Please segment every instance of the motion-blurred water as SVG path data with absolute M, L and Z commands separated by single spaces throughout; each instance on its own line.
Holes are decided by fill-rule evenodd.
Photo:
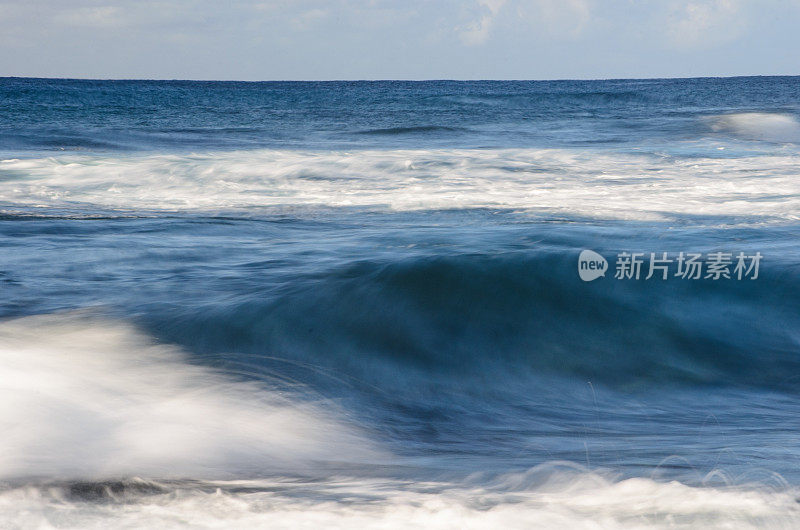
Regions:
M 245 83 L 0 79 L 0 514 L 10 527 L 408 527 L 487 528 L 792 527 L 800 524 L 800 447 L 797 432 L 800 385 L 800 77 L 560 82 L 383 82 Z M 705 267 L 715 252 L 763 256 L 757 278 L 701 279 L 661 278 L 615 279 L 614 266 L 621 253 L 701 253 Z M 578 255 L 587 248 L 607 257 L 611 271 L 589 284 L 578 277 Z

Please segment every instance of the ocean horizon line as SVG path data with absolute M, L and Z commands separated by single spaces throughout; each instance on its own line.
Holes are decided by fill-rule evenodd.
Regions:
M 537 79 L 511 78 L 481 78 L 469 79 L 447 78 L 430 78 L 408 79 L 403 78 L 319 79 L 214 79 L 192 78 L 109 77 L 105 78 L 95 77 L 26 76 L 9 75 L 0 76 L 0 80 L 18 79 L 31 80 L 78 81 L 131 82 L 179 82 L 234 83 L 384 83 L 416 83 L 449 82 L 455 83 L 514 82 L 526 83 L 535 82 L 603 82 L 626 81 L 702 80 L 707 79 L 786 78 L 800 77 L 800 73 L 795 74 L 764 74 L 730 75 L 678 76 L 650 77 L 544 78 Z

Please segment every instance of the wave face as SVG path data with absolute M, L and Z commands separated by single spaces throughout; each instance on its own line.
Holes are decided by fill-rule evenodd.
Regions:
M 735 281 L 722 285 L 710 280 L 675 285 L 666 281 L 643 286 L 616 281 L 587 285 L 575 275 L 575 254 L 554 249 L 542 249 L 535 253 L 515 252 L 428 257 L 386 262 L 366 261 L 329 271 L 323 278 L 299 280 L 271 295 L 245 296 L 200 314 L 172 309 L 151 322 L 167 340 L 182 343 L 195 350 L 246 352 L 255 358 L 278 354 L 346 377 L 393 392 L 416 391 L 430 384 L 468 386 L 473 393 L 494 392 L 514 382 L 549 375 L 597 382 L 620 388 L 668 385 L 751 386 L 793 393 L 798 390 L 792 374 L 799 371 L 798 338 L 792 324 L 800 306 L 800 283 L 795 266 L 779 262 L 760 272 L 761 285 Z M 724 313 L 714 311 L 716 302 L 727 307 Z
M 0 79 L 4 115 L 0 128 L 0 513 L 4 526 L 23 528 L 197 527 L 464 528 L 783 528 L 800 526 L 800 452 L 795 444 L 800 365 L 800 155 L 797 77 L 563 82 L 268 83 L 137 82 Z M 696 252 L 706 273 L 716 252 L 762 256 L 757 278 L 682 279 L 673 261 L 668 278 L 647 278 L 650 256 Z M 606 276 L 584 282 L 577 261 L 585 249 L 608 261 Z M 618 258 L 623 252 L 644 254 L 640 279 L 615 279 Z

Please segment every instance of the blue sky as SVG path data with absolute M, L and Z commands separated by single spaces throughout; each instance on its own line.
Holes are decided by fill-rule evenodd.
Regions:
M 279 79 L 537 79 L 800 74 L 800 0 L 439 0 L 298 0 L 292 1 L 248 0 L 73 0 L 0 0 L 0 76 L 270 80 Z

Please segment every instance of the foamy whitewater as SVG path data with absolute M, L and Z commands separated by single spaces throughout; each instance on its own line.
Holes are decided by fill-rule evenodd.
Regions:
M 800 158 L 793 152 L 781 156 L 699 157 L 688 159 L 659 153 L 643 155 L 549 149 L 441 150 L 344 151 L 324 152 L 265 150 L 179 155 L 134 156 L 110 158 L 79 156 L 39 159 L 9 159 L 0 161 L 0 172 L 25 175 L 25 179 L 0 182 L 0 198 L 15 206 L 73 208 L 88 205 L 121 211 L 183 211 L 226 212 L 302 206 L 404 210 L 472 209 L 479 208 L 525 209 L 537 214 L 582 216 L 587 218 L 661 220 L 687 215 L 742 216 L 782 221 L 797 220 L 800 215 Z
M 800 77 L 556 82 L 390 82 L 238 83 L 0 79 L 0 520 L 1 528 L 794 528 L 800 526 L 800 452 L 796 427 L 800 406 Z M 762 254 L 758 279 L 614 279 L 613 268 L 620 252 Z M 590 283 L 578 277 L 578 255 L 587 248 L 605 256 L 613 270 Z

